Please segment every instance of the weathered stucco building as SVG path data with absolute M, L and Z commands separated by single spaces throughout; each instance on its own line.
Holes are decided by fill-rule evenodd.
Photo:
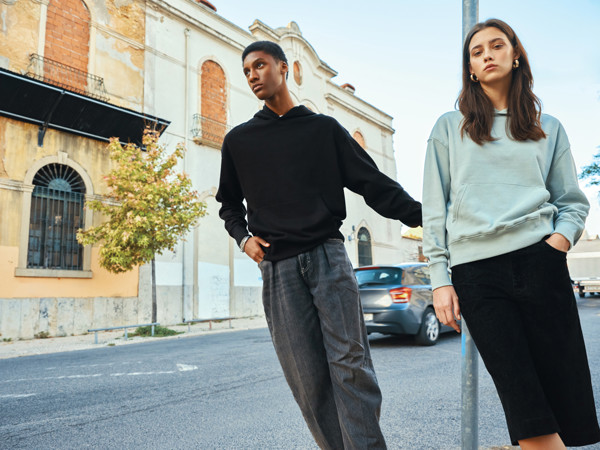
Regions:
M 80 248 L 72 238 L 77 226 L 87 227 L 102 220 L 83 207 L 83 200 L 103 195 L 106 188 L 101 178 L 110 168 L 105 139 L 117 135 L 122 141 L 139 140 L 144 123 L 153 122 L 166 127 L 161 140 L 168 148 L 183 140 L 188 150 L 180 169 L 189 173 L 209 212 L 175 251 L 157 258 L 158 321 L 164 324 L 180 323 L 182 318 L 262 315 L 260 272 L 251 260 L 241 253 L 222 227 L 215 198 L 220 168 L 220 144 L 228 129 L 249 119 L 262 106 L 246 85 L 240 58 L 243 48 L 258 38 L 279 42 L 288 56 L 291 72 L 288 82 L 295 101 L 317 112 L 334 116 L 372 156 L 382 171 L 395 179 L 392 118 L 355 95 L 352 85 L 332 82 L 337 73 L 322 60 L 294 22 L 283 28 L 272 28 L 257 20 L 246 31 L 226 20 L 207 1 L 179 0 L 3 0 L 0 4 L 0 279 L 0 332 L 4 337 L 30 337 L 43 330 L 55 336 L 83 332 L 89 328 L 147 322 L 150 318 L 150 271 L 145 267 L 119 276 L 106 273 L 97 264 L 97 248 Z M 359 196 L 347 192 L 348 217 L 342 228 L 349 256 L 355 265 L 401 262 L 409 252 L 403 249 L 400 223 L 378 217 Z

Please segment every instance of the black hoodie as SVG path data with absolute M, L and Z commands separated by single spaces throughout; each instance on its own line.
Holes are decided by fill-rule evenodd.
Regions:
M 315 247 L 329 238 L 344 238 L 339 229 L 346 214 L 344 187 L 364 197 L 367 204 L 381 215 L 393 219 L 397 219 L 412 227 L 422 225 L 421 204 L 413 199 L 398 183 L 379 171 L 375 163 L 367 153 L 333 117 L 314 113 L 304 106 L 296 106 L 280 117 L 266 106 L 250 120 L 232 129 L 225 137 L 222 149 L 222 160 L 219 189 L 216 198 L 222 205 L 219 213 L 229 234 L 239 243 L 248 234 L 259 236 L 271 244 L 266 250 L 265 260 L 276 261 L 291 257 Z M 243 203 L 246 199 L 248 223 Z

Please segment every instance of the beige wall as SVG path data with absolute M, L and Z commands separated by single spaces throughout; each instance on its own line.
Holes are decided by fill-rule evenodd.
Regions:
M 48 331 L 52 336 L 84 332 L 89 328 L 146 322 L 150 320 L 150 310 L 146 293 L 140 293 L 138 268 L 124 274 L 114 275 L 98 266 L 98 246 L 87 250 L 91 278 L 15 276 L 15 270 L 26 268 L 23 256 L 26 251 L 29 224 L 24 222 L 24 199 L 31 195 L 31 180 L 37 166 L 48 161 L 64 163 L 75 168 L 86 182 L 88 198 L 104 195 L 107 189 L 102 177 L 112 168 L 106 143 L 48 129 L 42 147 L 37 147 L 38 126 L 0 117 L 0 238 L 0 332 L 3 337 L 29 338 L 39 331 Z M 139 111 L 143 111 L 146 10 L 146 0 L 83 0 L 90 13 L 89 51 L 87 73 L 102 77 L 111 103 Z M 19 0 L 12 2 L 0 2 L 0 66 L 24 75 L 29 65 L 29 54 L 44 54 L 47 13 L 47 2 L 36 0 Z M 88 214 L 86 225 L 98 225 L 103 219 L 98 213 Z
M 143 107 L 145 23 L 146 11 L 145 1 L 139 0 L 89 0 L 92 17 L 92 43 L 91 50 L 93 57 L 90 63 L 90 72 L 104 78 L 105 85 L 109 95 L 111 103 L 140 111 Z
M 27 172 L 35 162 L 45 157 L 56 155 L 60 152 L 66 154 L 68 158 L 83 167 L 92 181 L 94 194 L 106 194 L 106 185 L 103 181 L 103 176 L 110 170 L 111 164 L 106 143 L 50 129 L 46 133 L 43 147 L 37 147 L 38 126 L 6 118 L 0 116 L 0 140 L 4 148 L 0 147 L 0 154 L 4 152 L 4 174 L 0 173 L 0 178 L 7 178 L 14 181 L 23 182 Z
M 27 245 L 27 240 L 21 243 L 23 226 L 28 230 L 29 223 L 22 224 L 22 213 L 23 195 L 29 195 L 23 183 L 27 174 L 40 160 L 60 154 L 62 159 L 80 166 L 78 171 L 82 177 L 90 179 L 92 191 L 86 194 L 106 194 L 106 187 L 102 176 L 110 170 L 111 163 L 105 143 L 100 142 L 52 130 L 47 131 L 43 147 L 37 147 L 37 126 L 0 117 L 0 142 L 4 143 L 1 152 L 3 151 L 4 173 L 0 173 L 0 210 L 2 218 L 0 222 L 0 277 L 3 281 L 1 297 L 8 298 L 23 298 L 52 295 L 54 297 L 92 297 L 103 296 L 128 297 L 137 295 L 138 279 L 137 269 L 125 274 L 114 275 L 99 267 L 98 262 L 98 248 L 92 248 L 91 262 L 92 278 L 86 279 L 16 277 L 15 270 L 19 265 L 19 250 L 22 245 Z M 98 225 L 102 219 L 96 214 L 93 224 Z
M 132 297 L 138 295 L 138 268 L 122 274 L 113 274 L 101 268 L 98 263 L 98 248 L 92 248 L 92 278 L 74 279 L 63 278 L 19 277 L 15 276 L 15 270 L 18 263 L 19 247 L 0 246 L 0 279 L 2 279 L 2 291 L 0 295 L 2 298 L 61 297 L 76 297 L 80 298 L 99 297 Z
M 39 41 L 39 35 L 41 8 L 41 2 L 37 2 L 30 0 L 20 0 L 9 6 L 4 2 L 0 2 L 0 58 L 4 59 L 4 65 L 0 60 L 0 66 L 4 67 L 16 72 L 26 71 L 29 61 L 29 55 L 32 53 L 38 53 Z

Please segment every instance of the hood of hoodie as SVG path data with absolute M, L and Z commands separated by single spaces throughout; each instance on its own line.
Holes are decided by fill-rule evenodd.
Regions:
M 293 118 L 307 116 L 316 114 L 310 110 L 306 107 L 302 105 L 296 106 L 292 108 L 281 117 L 269 108 L 265 104 L 262 110 L 259 111 L 253 116 L 258 119 L 268 120 L 289 119 Z

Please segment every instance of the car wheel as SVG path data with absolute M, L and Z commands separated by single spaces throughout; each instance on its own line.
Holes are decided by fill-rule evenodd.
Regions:
M 418 344 L 428 346 L 435 345 L 439 338 L 440 332 L 440 324 L 433 310 L 431 309 L 427 309 L 424 314 L 420 329 L 416 337 L 416 341 Z

